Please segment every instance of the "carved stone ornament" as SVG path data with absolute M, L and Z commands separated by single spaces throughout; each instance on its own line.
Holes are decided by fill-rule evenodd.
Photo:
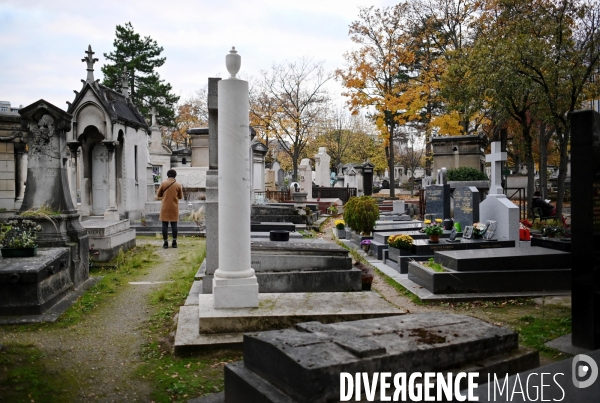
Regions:
M 33 154 L 45 154 L 51 156 L 50 152 L 59 150 L 51 150 L 51 139 L 55 134 L 54 119 L 48 114 L 44 114 L 38 123 L 33 122 L 29 123 L 29 129 L 32 135 L 32 137 L 29 143 L 29 151 Z

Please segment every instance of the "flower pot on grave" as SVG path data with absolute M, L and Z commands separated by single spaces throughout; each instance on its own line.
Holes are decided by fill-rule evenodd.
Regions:
M 399 262 L 399 257 L 404 256 L 408 256 L 412 255 L 411 250 L 409 249 L 400 249 L 392 247 L 388 247 L 388 258 L 391 260 L 395 262 Z
M 336 235 L 338 239 L 345 239 L 346 237 L 346 233 L 345 229 L 335 229 Z
M 361 246 L 364 252 L 367 253 L 370 249 L 370 244 L 361 244 Z
M 30 248 L 1 248 L 0 250 L 3 258 L 24 257 L 32 257 L 37 255 L 37 246 Z
M 440 235 L 434 234 L 429 236 L 429 240 L 432 242 L 439 242 Z

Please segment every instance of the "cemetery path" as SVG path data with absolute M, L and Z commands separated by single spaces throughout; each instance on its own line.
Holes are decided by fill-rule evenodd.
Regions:
M 73 401 L 82 402 L 150 402 L 151 385 L 135 376 L 136 367 L 142 362 L 139 355 L 141 346 L 145 341 L 143 329 L 153 309 L 148 303 L 148 295 L 157 284 L 134 285 L 126 284 L 124 289 L 75 325 L 65 328 L 55 328 L 37 332 L 33 331 L 23 332 L 5 333 L 2 338 L 4 342 L 31 343 L 40 349 L 44 354 L 46 364 L 52 372 L 61 373 L 73 380 L 72 385 L 64 385 L 65 390 L 72 388 L 77 391 Z M 176 258 L 178 251 L 172 248 L 162 250 L 162 240 L 138 240 L 138 245 L 146 243 L 156 245 L 160 259 L 144 274 L 137 278 L 135 282 L 154 282 L 167 280 L 170 272 L 170 267 Z

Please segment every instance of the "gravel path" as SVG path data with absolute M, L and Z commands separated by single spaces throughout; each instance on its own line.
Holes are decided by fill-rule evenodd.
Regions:
M 102 306 L 73 326 L 62 329 L 49 329 L 42 332 L 10 332 L 9 328 L 0 329 L 0 342 L 31 343 L 45 352 L 45 360 L 52 371 L 65 372 L 77 379 L 78 392 L 76 402 L 150 402 L 151 384 L 139 381 L 134 375 L 135 369 L 141 362 L 139 355 L 141 344 L 145 341 L 142 331 L 146 321 L 152 313 L 152 308 L 147 302 L 147 296 L 156 285 L 137 285 L 125 284 L 115 297 L 107 300 Z M 170 268 L 170 262 L 176 260 L 177 249 L 162 249 L 162 240 L 137 240 L 138 245 L 149 243 L 156 246 L 160 259 L 149 269 L 147 274 L 139 276 L 135 281 L 164 281 L 168 279 Z

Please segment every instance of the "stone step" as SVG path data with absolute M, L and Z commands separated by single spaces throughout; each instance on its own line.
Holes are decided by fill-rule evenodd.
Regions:
M 476 250 L 439 252 L 435 254 L 435 261 L 443 266 L 460 272 L 473 271 L 490 271 L 523 270 L 527 271 L 538 270 L 566 269 L 571 267 L 571 253 L 551 249 L 533 246 L 528 248 L 508 248 L 489 250 Z

